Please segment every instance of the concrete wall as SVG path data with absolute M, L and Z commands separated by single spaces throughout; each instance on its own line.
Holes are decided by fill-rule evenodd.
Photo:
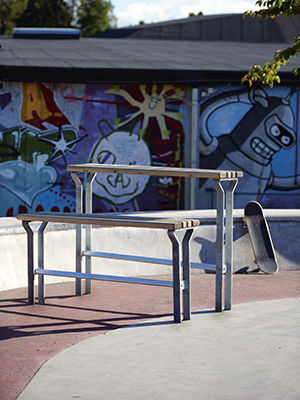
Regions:
M 129 228 L 100 227 L 93 230 L 93 250 L 140 255 L 161 258 L 171 258 L 171 243 L 165 231 Z M 1 261 L 0 274 L 0 291 L 27 286 L 26 234 L 20 222 L 13 218 L 0 218 L 0 257 Z M 300 269 L 299 247 L 300 237 L 300 210 L 265 210 L 278 261 L 280 270 L 291 270 Z M 49 224 L 45 238 L 45 268 L 75 270 L 75 226 L 62 224 Z M 178 211 L 176 216 L 199 218 L 201 225 L 196 229 L 191 243 L 192 261 L 215 264 L 215 211 L 198 210 L 196 211 Z M 93 272 L 111 275 L 136 276 L 159 275 L 171 273 L 171 267 L 122 261 L 116 261 L 93 258 Z M 243 210 L 235 210 L 234 225 L 234 271 L 246 270 L 250 272 L 257 268 L 254 258 L 248 233 L 243 220 Z M 66 278 L 46 277 L 46 283 L 66 281 Z M 173 211 L 165 211 L 163 215 L 174 215 Z M 38 229 L 38 224 L 33 224 L 34 230 Z M 204 270 L 193 270 L 194 274 Z M 162 211 L 158 214 L 162 217 Z

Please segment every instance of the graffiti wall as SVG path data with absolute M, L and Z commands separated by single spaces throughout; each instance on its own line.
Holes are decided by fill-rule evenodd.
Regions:
M 248 201 L 257 200 L 266 208 L 300 208 L 300 189 L 299 122 L 300 109 L 299 98 L 300 88 L 280 87 L 271 89 L 261 88 L 247 89 L 239 87 L 217 87 L 201 88 L 200 115 L 200 164 L 201 168 L 242 170 L 245 176 L 240 180 L 236 190 L 235 203 L 235 208 L 243 208 Z M 202 181 L 199 188 L 199 208 L 211 208 L 215 206 L 215 193 L 210 181 Z
M 19 83 L 0 82 L 0 216 L 14 216 L 19 213 L 47 210 L 71 212 L 75 211 L 75 186 L 70 174 L 65 170 L 66 164 L 83 163 L 88 162 L 172 166 L 183 166 L 185 87 L 166 85 L 130 85 Z M 128 176 L 103 174 L 99 174 L 93 184 L 93 210 L 97 212 L 139 210 L 177 209 L 182 207 L 183 187 L 181 180 L 174 178 L 152 178 L 132 175 Z
M 75 184 L 65 168 L 67 164 L 93 162 L 100 163 L 135 164 L 179 167 L 186 164 L 184 147 L 188 114 L 187 110 L 191 103 L 185 87 L 169 85 L 120 85 L 86 84 L 24 83 L 0 82 L 0 216 L 14 216 L 20 213 L 47 210 L 71 212 L 75 211 Z M 282 87 L 270 89 L 260 88 L 250 89 L 228 86 L 199 87 L 200 102 L 199 127 L 199 156 L 201 168 L 242 170 L 244 174 L 236 190 L 235 208 L 243 208 L 249 200 L 258 200 L 266 208 L 298 208 L 300 204 L 299 120 L 300 110 L 300 88 Z M 184 207 L 183 181 L 177 178 L 98 174 L 93 184 L 93 212 L 177 209 Z M 200 181 L 198 196 L 198 208 L 215 208 L 215 192 L 210 181 Z

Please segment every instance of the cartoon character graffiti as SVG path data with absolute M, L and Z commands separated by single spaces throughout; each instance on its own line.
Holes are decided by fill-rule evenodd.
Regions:
M 213 97 L 201 105 L 200 126 L 200 168 L 226 169 L 241 170 L 245 173 L 236 190 L 235 206 L 242 209 L 246 203 L 254 198 L 260 201 L 267 190 L 272 189 L 280 191 L 285 190 L 294 190 L 300 188 L 300 181 L 294 176 L 274 176 L 272 162 L 274 155 L 283 149 L 288 150 L 296 144 L 296 134 L 294 128 L 294 115 L 290 103 L 291 93 L 285 98 L 269 97 L 263 89 L 258 88 L 250 90 L 238 90 L 226 92 Z M 232 103 L 243 103 L 249 105 L 249 109 L 239 122 L 233 128 L 228 134 L 223 134 L 218 137 L 211 135 L 209 128 L 209 121 L 215 112 Z M 211 190 L 210 182 L 204 180 L 200 187 L 201 198 L 205 199 L 201 204 L 202 208 L 211 207 L 207 192 Z
M 56 168 L 49 164 L 58 161 L 62 158 L 67 165 L 66 157 L 67 153 L 74 153 L 74 146 L 86 136 L 80 137 L 64 115 L 56 105 L 53 92 L 44 85 L 36 83 L 24 83 L 20 85 L 23 97 L 20 90 L 16 85 L 14 92 L 8 92 L 0 93 L 0 109 L 1 113 L 0 134 L 0 182 L 1 216 L 12 216 L 20 212 L 58 208 L 71 210 L 73 205 L 71 197 L 66 194 L 62 194 L 61 187 L 57 185 L 58 173 Z M 18 110 L 18 125 L 6 127 L 11 121 L 10 114 L 7 115 L 7 108 Z M 7 107 L 9 103 L 12 107 Z
M 169 119 L 181 120 L 183 116 L 176 108 L 183 103 L 184 91 L 184 87 L 169 85 L 163 85 L 163 86 L 155 84 L 151 86 L 142 84 L 138 86 L 139 89 L 139 93 L 135 93 L 136 98 L 127 90 L 119 85 L 114 85 L 112 89 L 106 90 L 106 93 L 122 96 L 136 111 L 131 114 L 122 122 L 117 119 L 116 123 L 116 127 L 119 128 L 138 118 L 142 118 L 142 123 L 138 133 L 141 137 L 144 135 L 149 124 L 149 119 L 152 118 L 156 119 L 158 125 L 161 133 L 161 138 L 165 140 L 169 139 L 171 132 L 167 127 L 166 121 Z M 173 102 L 175 103 L 173 104 L 178 106 L 174 109 L 167 109 L 167 104 Z
M 125 131 L 114 131 L 107 121 L 102 120 L 97 123 L 102 136 L 94 146 L 92 150 L 89 158 L 91 162 L 98 163 L 119 164 L 130 165 L 134 164 L 141 165 L 151 165 L 151 158 L 149 150 L 145 142 L 136 133 Z M 149 176 L 135 175 L 107 174 L 98 174 L 95 179 L 93 186 L 93 194 L 106 200 L 115 205 L 120 205 L 125 204 L 133 200 L 143 192 L 149 180 Z M 102 128 L 103 124 L 106 124 L 110 132 L 105 134 Z
M 56 169 L 48 163 L 62 158 L 66 164 L 66 154 L 69 152 L 73 153 L 73 148 L 82 138 L 77 138 L 77 132 L 71 127 L 54 130 L 42 134 L 36 130 L 28 128 L 23 129 L 20 126 L 0 131 L 0 192 L 3 203 L 3 212 L 5 211 L 4 204 L 4 199 L 6 199 L 7 205 L 6 216 L 8 208 L 18 210 L 21 205 L 23 210 L 27 210 L 39 208 L 46 209 L 48 205 L 39 198 L 43 192 L 47 191 L 56 184 L 58 175 Z M 60 201 L 55 201 L 56 208 Z M 54 206 L 52 203 L 50 208 Z

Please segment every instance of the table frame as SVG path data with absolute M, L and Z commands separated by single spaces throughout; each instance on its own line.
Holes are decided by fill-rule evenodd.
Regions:
M 233 208 L 234 192 L 239 179 L 244 175 L 241 171 L 208 170 L 189 168 L 162 167 L 140 166 L 134 165 L 98 164 L 87 163 L 83 164 L 68 165 L 66 168 L 71 174 L 76 186 L 76 213 L 82 213 L 83 209 L 83 183 L 79 177 L 79 174 L 84 173 L 88 174 L 85 183 L 85 213 L 92 214 L 92 184 L 97 173 L 137 174 L 141 175 L 158 176 L 170 176 L 212 179 L 217 196 L 216 239 L 216 270 L 215 293 L 215 309 L 218 313 L 223 311 L 223 296 L 224 298 L 224 310 L 230 310 L 232 306 L 232 287 L 233 255 Z M 91 226 L 86 226 L 86 240 L 85 245 L 87 251 L 91 251 Z M 79 243 L 82 239 L 82 225 L 76 225 L 76 242 Z M 91 273 L 91 256 L 86 254 L 86 274 Z M 82 254 L 76 254 L 76 271 L 81 272 L 81 258 Z M 76 281 L 76 294 L 81 294 L 81 280 Z M 86 282 L 86 293 L 91 293 L 91 283 L 88 279 Z M 78 245 L 76 251 L 81 253 L 81 246 Z M 226 189 L 222 184 L 227 184 Z

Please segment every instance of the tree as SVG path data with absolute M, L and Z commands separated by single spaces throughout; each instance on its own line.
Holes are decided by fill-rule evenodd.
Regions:
M 251 86 L 255 81 L 259 81 L 266 86 L 273 87 L 276 82 L 280 84 L 280 79 L 278 72 L 281 66 L 286 64 L 290 59 L 292 57 L 298 57 L 300 54 L 300 31 L 298 36 L 296 36 L 292 45 L 283 50 L 279 50 L 275 53 L 272 62 L 266 62 L 262 67 L 258 65 L 253 66 L 249 71 L 242 79 L 242 83 L 247 82 Z M 274 18 L 280 15 L 285 15 L 287 16 L 300 14 L 300 0 L 266 0 L 262 1 L 260 0 L 255 2 L 257 6 L 264 7 L 257 11 L 248 11 L 244 14 L 252 17 L 269 18 Z M 295 75 L 300 75 L 300 67 L 297 67 L 292 70 Z
M 68 3 L 63 0 L 29 0 L 27 6 L 24 11 L 20 17 L 17 21 L 17 26 L 28 27 L 71 27 L 73 19 L 73 3 Z
M 114 28 L 116 27 L 116 18 L 113 14 L 113 7 L 110 1 L 100 0 L 80 0 L 77 12 L 77 23 L 81 31 L 82 36 L 93 36 L 98 33 L 107 29 Z
M 0 35 L 11 35 L 14 27 L 16 26 L 16 21 L 20 16 L 24 10 L 27 6 L 27 0 L 0 0 Z
M 194 12 L 189 13 L 189 18 L 192 17 L 203 15 L 203 13 L 201 10 L 198 14 L 192 13 Z

